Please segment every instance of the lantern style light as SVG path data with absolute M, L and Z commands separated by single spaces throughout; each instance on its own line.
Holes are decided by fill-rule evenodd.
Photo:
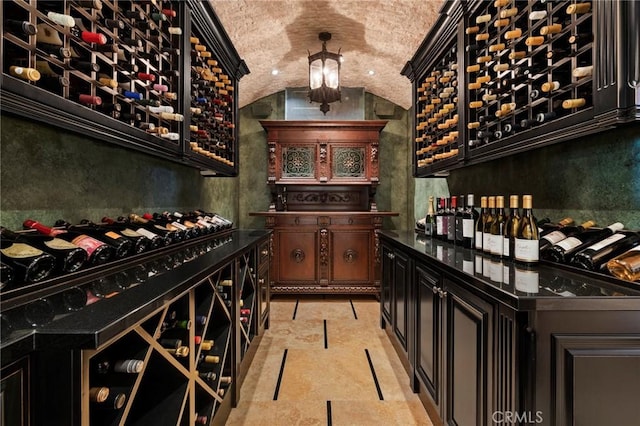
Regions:
M 309 94 L 310 102 L 316 102 L 321 104 L 320 109 L 325 115 L 330 109 L 329 103 L 335 102 L 341 100 L 340 84 L 340 67 L 342 60 L 342 56 L 339 49 L 338 53 L 328 52 L 326 48 L 327 41 L 331 40 L 331 33 L 325 32 L 321 32 L 318 37 L 322 42 L 322 51 L 308 56 L 309 64 Z

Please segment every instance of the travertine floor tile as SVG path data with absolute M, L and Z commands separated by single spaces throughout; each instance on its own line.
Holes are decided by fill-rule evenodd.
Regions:
M 372 298 L 319 297 L 277 298 L 271 301 L 270 329 L 265 332 L 243 385 L 239 406 L 232 410 L 227 425 L 326 425 L 330 422 L 327 401 L 331 403 L 331 425 L 432 425 L 417 396 L 411 392 L 408 377 L 386 333 L 380 328 L 379 301 Z M 368 352 L 383 400 L 381 400 L 367 355 Z M 285 349 L 287 354 L 283 374 L 279 376 Z M 275 395 L 279 378 L 280 386 Z

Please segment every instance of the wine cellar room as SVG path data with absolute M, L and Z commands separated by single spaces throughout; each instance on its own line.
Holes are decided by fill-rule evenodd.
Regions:
M 276 0 L 6 0 L 1 2 L 0 183 L 0 425 L 241 425 L 245 424 L 428 425 L 635 425 L 640 417 L 640 146 L 640 2 L 617 0 L 404 0 L 400 1 Z

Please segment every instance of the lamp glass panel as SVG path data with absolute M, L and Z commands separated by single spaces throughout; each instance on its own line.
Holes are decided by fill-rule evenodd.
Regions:
M 321 59 L 317 59 L 310 63 L 309 70 L 309 84 L 311 89 L 316 89 L 321 87 L 323 79 L 322 78 L 322 72 L 323 68 Z
M 325 63 L 324 73 L 325 75 L 325 84 L 329 87 L 335 89 L 339 88 L 339 64 L 336 60 L 327 59 Z

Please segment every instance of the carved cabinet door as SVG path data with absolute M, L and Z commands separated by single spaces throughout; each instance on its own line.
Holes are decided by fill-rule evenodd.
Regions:
M 317 281 L 317 270 L 316 266 L 317 262 L 317 233 L 316 229 L 306 230 L 294 229 L 296 230 L 282 230 L 278 231 L 277 257 L 278 263 L 274 265 L 277 270 L 278 276 L 277 280 L 281 282 L 300 283 L 306 282 L 311 283 Z
M 369 282 L 374 279 L 371 275 L 371 267 L 373 250 L 370 250 L 371 230 L 354 230 L 338 229 L 331 232 L 330 241 L 331 248 L 330 253 L 331 260 L 330 269 L 330 282 L 345 284 L 349 283 L 362 284 Z

